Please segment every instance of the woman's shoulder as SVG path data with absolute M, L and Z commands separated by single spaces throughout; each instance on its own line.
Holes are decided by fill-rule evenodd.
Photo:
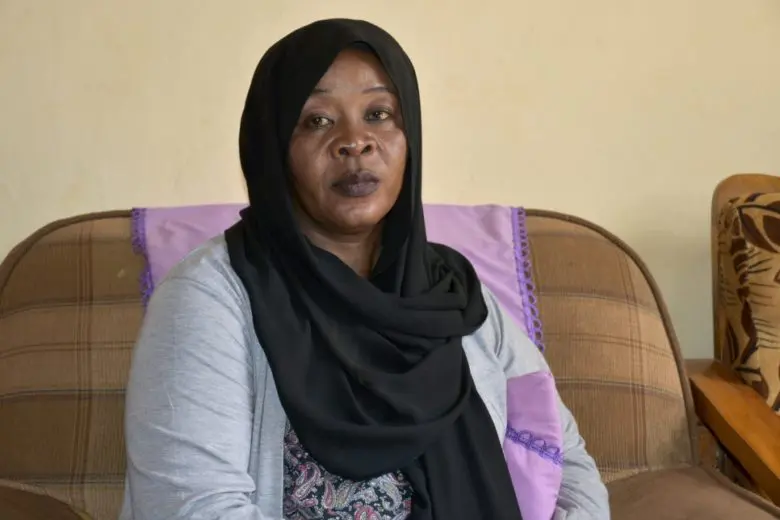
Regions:
M 224 235 L 220 234 L 203 243 L 187 254 L 166 273 L 162 280 L 161 285 L 168 280 L 177 278 L 194 279 L 210 278 L 215 279 L 219 276 L 237 277 L 230 264 L 226 241 Z
M 154 290 L 150 299 L 148 313 L 174 315 L 195 310 L 197 314 L 205 318 L 227 312 L 233 315 L 235 319 L 245 324 L 251 322 L 251 317 L 247 318 L 246 311 L 249 307 L 247 294 L 238 276 L 231 265 L 224 236 L 220 235 L 213 238 L 196 248 L 170 269 Z
M 493 293 L 483 285 L 483 293 L 488 313 L 486 320 L 480 328 L 472 335 L 464 338 L 464 346 L 471 355 L 470 362 L 495 364 L 499 365 L 507 377 L 516 377 L 535 372 L 549 372 L 549 368 L 543 356 L 536 345 L 503 308 Z
M 230 264 L 224 239 L 218 237 L 200 246 L 173 267 L 154 290 L 147 307 L 136 348 L 136 359 L 147 360 L 146 368 L 152 372 L 155 364 L 167 366 L 172 370 L 180 370 L 183 365 L 189 370 L 204 370 L 208 367 L 230 365 L 231 360 L 250 358 L 256 341 L 246 294 Z
M 220 295 L 239 304 L 246 302 L 247 298 L 244 288 L 237 274 L 231 265 L 224 235 L 218 235 L 199 246 L 189 253 L 166 273 L 153 294 L 152 298 L 159 292 L 177 291 L 195 286 L 208 291 L 215 295 Z

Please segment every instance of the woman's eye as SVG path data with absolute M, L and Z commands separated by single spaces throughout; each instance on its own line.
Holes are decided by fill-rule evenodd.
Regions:
M 322 116 L 315 116 L 309 120 L 310 126 L 314 128 L 323 128 L 328 126 L 331 122 L 329 118 Z
M 383 121 L 389 119 L 391 116 L 390 112 L 386 110 L 373 110 L 375 111 L 370 111 L 368 115 L 368 119 L 374 121 Z

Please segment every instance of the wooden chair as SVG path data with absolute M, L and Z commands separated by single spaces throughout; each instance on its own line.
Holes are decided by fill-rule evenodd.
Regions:
M 757 493 L 780 505 L 780 416 L 773 412 L 766 402 L 732 370 L 732 361 L 725 347 L 726 337 L 726 318 L 718 283 L 718 219 L 722 209 L 733 198 L 753 193 L 769 193 L 780 192 L 780 177 L 756 174 L 742 174 L 729 177 L 721 182 L 714 191 L 711 212 L 711 241 L 714 349 L 714 360 L 692 360 L 687 363 L 697 415 L 701 421 L 712 433 L 727 457 L 726 465 L 732 467 L 727 473 L 742 473 Z

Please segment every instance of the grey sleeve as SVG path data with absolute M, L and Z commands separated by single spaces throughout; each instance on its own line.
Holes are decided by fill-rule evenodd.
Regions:
M 263 516 L 249 498 L 256 486 L 247 471 L 251 440 L 254 386 L 248 342 L 240 313 L 240 305 L 231 305 L 231 298 L 237 301 L 230 286 L 206 285 L 194 280 L 180 277 L 166 280 L 157 288 L 151 301 L 135 350 L 127 394 L 126 429 L 128 464 L 128 489 L 126 499 L 134 520 L 262 520 Z
M 584 440 L 580 435 L 576 422 L 571 413 L 559 398 L 559 405 L 563 425 L 564 455 L 563 478 L 554 520 L 610 520 L 610 514 L 608 492 L 602 481 L 598 470 L 592 457 L 587 453 Z
M 610 514 L 608 494 L 594 461 L 587 451 L 573 416 L 558 395 L 558 405 L 563 433 L 563 445 L 564 459 L 562 483 L 553 520 L 609 520 Z M 493 295 L 486 291 L 486 299 L 490 315 L 489 319 L 497 332 L 497 354 L 504 367 L 504 371 L 508 378 L 539 371 L 550 372 L 550 368 L 539 349 L 530 339 L 502 309 Z

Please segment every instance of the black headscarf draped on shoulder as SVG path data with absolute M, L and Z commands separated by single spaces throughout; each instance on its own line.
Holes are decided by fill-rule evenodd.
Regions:
M 412 519 L 448 520 L 463 519 L 518 520 L 520 515 L 498 435 L 485 406 L 476 391 L 461 342 L 484 322 L 487 312 L 478 278 L 471 264 L 454 250 L 427 242 L 421 199 L 421 129 L 419 87 L 411 61 L 397 42 L 382 29 L 363 21 L 339 19 L 315 22 L 286 36 L 267 51 L 257 68 L 251 84 L 241 122 L 240 155 L 250 202 L 239 223 L 226 232 L 230 261 L 248 292 L 256 332 L 271 368 L 283 407 L 302 444 L 328 471 L 353 480 L 363 480 L 401 469 L 414 487 Z M 336 257 L 312 245 L 301 232 L 293 212 L 288 155 L 289 142 L 303 105 L 338 53 L 354 45 L 376 54 L 399 95 L 409 156 L 402 191 L 385 223 L 380 257 L 369 279 L 361 278 Z

